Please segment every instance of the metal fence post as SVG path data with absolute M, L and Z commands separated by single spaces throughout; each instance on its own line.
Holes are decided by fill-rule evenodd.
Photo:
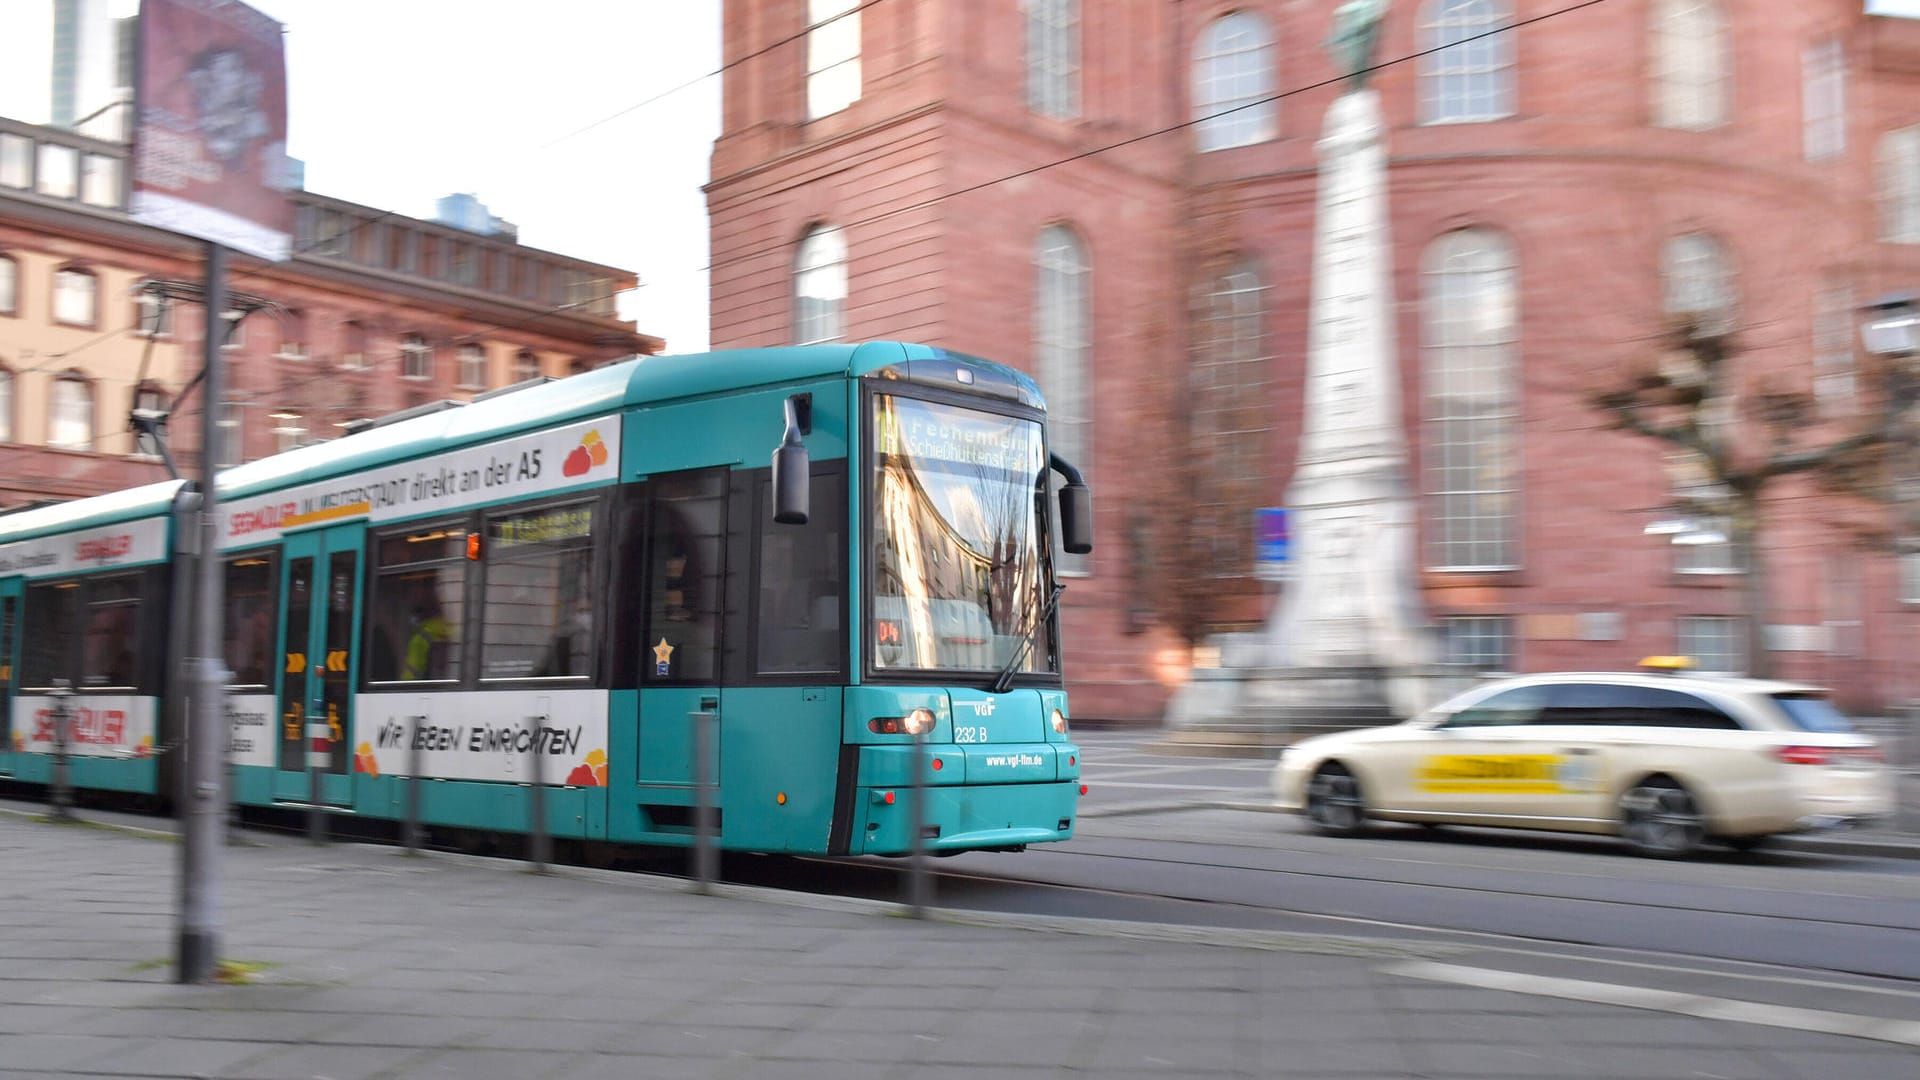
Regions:
M 307 747 L 307 769 L 309 781 L 309 793 L 307 820 L 310 842 L 316 846 L 327 843 L 327 824 L 322 805 L 322 785 L 323 781 L 322 758 L 330 765 L 332 747 L 330 730 L 324 720 L 316 722 L 310 714 L 305 725 Z M 328 748 L 324 752 L 316 748 L 323 745 Z
M 423 766 L 422 724 L 428 718 L 422 714 L 409 717 L 410 740 L 406 756 L 408 777 L 406 792 L 403 831 L 403 841 L 408 855 L 418 854 L 423 843 L 421 775 Z
M 908 882 L 908 900 L 912 918 L 926 918 L 931 902 L 931 885 L 928 872 L 925 836 L 928 797 L 926 793 L 928 745 L 926 731 L 915 733 L 911 758 L 912 777 L 909 792 L 910 851 Z
M 236 674 L 225 666 L 224 660 L 215 661 L 220 687 L 220 713 L 226 722 L 220 745 L 219 765 L 213 771 L 223 779 L 225 790 L 220 794 L 218 810 L 219 824 L 210 831 L 217 835 L 224 831 L 224 842 L 230 847 L 242 841 L 239 774 L 233 746 L 235 723 L 231 686 Z M 191 779 L 183 781 L 182 790 L 188 799 L 195 796 Z M 191 774 L 190 762 L 187 767 L 182 769 L 183 774 Z M 191 754 L 189 741 L 183 758 Z
M 551 859 L 551 847 L 547 821 L 542 738 L 547 716 L 528 717 L 531 737 L 530 746 L 531 767 L 530 774 L 530 855 L 535 873 L 546 873 Z
M 72 691 L 67 679 L 57 677 L 50 693 L 53 699 L 52 713 L 54 742 L 53 771 L 50 795 L 50 817 L 57 821 L 75 821 L 70 771 L 69 741 Z
M 709 893 L 717 874 L 717 849 L 714 822 L 715 798 L 711 762 L 716 714 L 713 709 L 701 709 L 690 714 L 694 730 L 695 783 L 694 858 L 695 892 Z

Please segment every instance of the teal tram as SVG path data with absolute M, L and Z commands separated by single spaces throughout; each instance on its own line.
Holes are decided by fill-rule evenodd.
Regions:
M 653 357 L 412 411 L 220 474 L 215 512 L 224 571 L 231 797 L 242 808 L 322 806 L 339 815 L 398 821 L 412 797 L 426 826 L 500 834 L 529 831 L 536 806 L 553 838 L 647 845 L 690 845 L 701 795 L 712 797 L 720 846 L 736 850 L 843 855 L 906 853 L 913 846 L 909 808 L 917 739 L 926 745 L 922 840 L 929 851 L 1010 850 L 1072 836 L 1081 784 L 1062 679 L 1055 550 L 1090 550 L 1090 494 L 1075 467 L 1048 452 L 1045 403 L 1029 377 L 1003 365 L 924 346 L 876 342 Z M 199 494 L 178 480 L 0 517 L 0 782 L 45 786 L 53 774 L 55 685 L 71 685 L 70 774 L 75 788 L 169 803 L 181 773 L 190 559 Z

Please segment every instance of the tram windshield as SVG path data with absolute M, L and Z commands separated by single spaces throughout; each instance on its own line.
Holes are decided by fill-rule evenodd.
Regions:
M 1040 423 L 948 404 L 882 394 L 874 396 L 874 436 L 872 593 L 869 653 L 874 669 L 889 671 L 997 671 L 1009 663 L 1029 635 L 1036 638 L 1018 670 L 1051 670 L 1055 654 L 1041 620 L 1045 544 L 1045 453 Z

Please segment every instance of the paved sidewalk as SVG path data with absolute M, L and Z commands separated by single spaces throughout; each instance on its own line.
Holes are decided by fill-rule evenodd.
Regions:
M 265 837 L 225 851 L 221 892 L 225 958 L 259 966 L 251 984 L 187 987 L 170 982 L 178 845 L 169 834 L 103 825 L 55 826 L 13 809 L 0 817 L 0 1077 L 110 1076 L 271 1078 L 446 1077 L 668 1078 L 1213 1077 L 1665 1077 L 1892 1078 L 1913 1076 L 1920 1053 L 1920 1002 L 1890 1001 L 1917 1014 L 1838 1018 L 1829 1028 L 1869 1037 L 1809 1032 L 1801 1008 L 1788 1026 L 1700 1018 L 1704 1015 L 1778 1016 L 1731 1010 L 1723 999 L 1671 994 L 1644 1009 L 1619 1006 L 1619 990 L 1492 969 L 1479 951 L 1433 944 L 1002 916 L 904 918 L 894 905 L 725 886 L 704 897 L 667 878 L 570 868 L 541 877 L 512 862 Z

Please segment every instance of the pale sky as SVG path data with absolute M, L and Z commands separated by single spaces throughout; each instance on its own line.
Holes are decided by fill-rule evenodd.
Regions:
M 646 105 L 639 103 L 720 67 L 720 0 L 250 0 L 252 6 L 284 24 L 289 79 L 289 154 L 305 162 L 307 190 L 419 218 L 433 218 L 439 196 L 473 193 L 492 213 L 518 225 L 521 243 L 638 272 L 643 287 L 622 300 L 621 313 L 680 353 L 707 347 L 707 223 L 702 186 L 720 119 L 718 75 Z M 0 65 L 0 114 L 29 122 L 46 122 L 51 0 L 0 0 L 0 41 L 7 42 L 8 63 Z M 107 0 L 115 14 L 132 13 L 134 0 Z

